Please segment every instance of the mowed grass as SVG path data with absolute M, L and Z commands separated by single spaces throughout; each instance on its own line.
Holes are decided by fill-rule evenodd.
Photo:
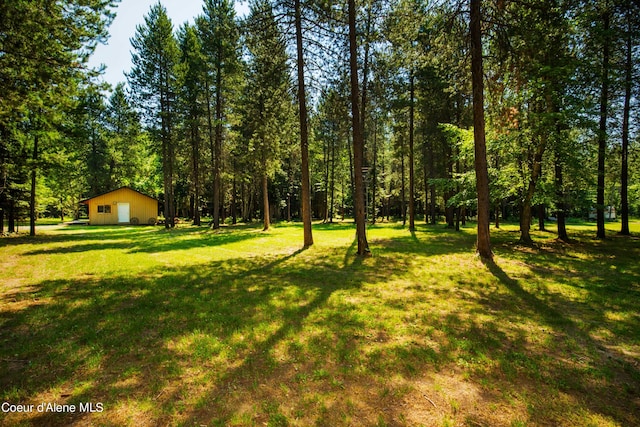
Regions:
M 551 233 L 533 231 L 536 247 L 518 246 L 515 225 L 492 231 L 496 261 L 484 264 L 474 254 L 475 231 L 472 223 L 458 232 L 420 224 L 414 234 L 395 223 L 370 226 L 368 234 L 373 257 L 363 259 L 355 256 L 354 224 L 314 225 L 315 246 L 302 251 L 302 226 L 279 224 L 267 233 L 252 225 L 227 227 L 218 232 L 186 226 L 169 231 L 159 227 L 43 227 L 38 237 L 0 238 L 0 401 L 15 404 L 76 404 L 76 413 L 0 413 L 0 425 L 365 426 L 640 426 L 640 222 L 632 223 L 635 238 L 615 236 L 619 224 L 609 223 L 609 239 L 596 241 L 594 224 L 571 225 L 572 244 L 558 243 Z M 79 404 L 102 403 L 102 412 L 79 412 Z

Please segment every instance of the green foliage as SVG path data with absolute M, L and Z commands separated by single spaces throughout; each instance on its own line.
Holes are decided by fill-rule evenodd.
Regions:
M 107 129 L 108 151 L 111 159 L 109 163 L 111 184 L 111 189 L 123 186 L 128 186 L 148 194 L 157 194 L 159 190 L 157 179 L 154 177 L 157 159 L 151 152 L 147 134 L 141 129 L 140 116 L 132 104 L 131 98 L 125 91 L 124 84 L 118 84 L 110 95 L 106 109 L 105 125 Z
M 82 78 L 82 67 L 98 42 L 105 39 L 107 27 L 114 15 L 110 10 L 118 0 L 56 1 L 41 1 L 26 1 L 4 2 L 0 8 L 0 28 L 3 36 L 2 40 L 0 60 L 0 76 L 2 96 L 0 98 L 0 123 L 5 123 L 15 117 L 35 108 L 40 97 L 49 90 L 49 86 L 57 86 L 69 81 Z
M 176 114 L 178 110 L 177 99 L 180 53 L 178 44 L 173 31 L 173 26 L 162 3 L 154 4 L 145 18 L 145 24 L 137 27 L 135 36 L 131 39 L 133 68 L 127 77 L 134 94 L 137 105 L 145 112 L 143 119 L 147 126 L 156 150 L 155 151 L 162 163 L 163 193 L 164 204 L 163 215 L 168 218 L 175 218 L 176 134 Z M 167 227 L 173 226 L 173 220 L 165 222 Z
M 207 69 L 212 82 L 224 82 L 223 91 L 233 91 L 232 81 L 226 77 L 231 77 L 240 70 L 240 62 L 238 58 L 238 51 L 240 32 L 237 25 L 233 1 L 227 0 L 205 0 L 203 9 L 205 14 L 197 18 L 196 23 L 201 40 L 203 52 L 208 63 Z
M 255 158 L 261 167 L 255 172 L 267 174 L 271 178 L 280 167 L 281 143 L 291 141 L 293 111 L 293 101 L 291 95 L 291 84 L 285 40 L 277 24 L 270 4 L 265 1 L 251 3 L 250 14 L 246 22 L 247 31 L 245 39 L 249 57 L 246 91 L 247 91 L 244 123 L 245 133 L 249 138 L 249 151 L 255 152 Z
M 41 174 L 50 172 L 52 157 L 56 166 L 67 162 L 61 156 L 65 153 L 71 153 L 69 163 L 73 163 L 73 153 L 62 147 L 67 117 L 72 111 L 77 100 L 76 90 L 84 84 L 91 73 L 86 68 L 86 62 L 98 42 L 105 39 L 107 27 L 113 17 L 111 9 L 118 1 L 104 0 L 81 1 L 25 1 L 3 2 L 0 6 L 0 127 L 0 214 L 8 213 L 10 232 L 16 217 L 24 216 L 23 207 L 28 200 L 32 224 L 38 212 L 43 210 L 44 200 L 38 200 L 38 190 Z
M 153 5 L 132 40 L 134 68 L 127 74 L 131 92 L 119 85 L 106 97 L 107 89 L 90 81 L 97 73 L 86 69 L 86 59 L 97 43 L 104 40 L 117 0 L 54 1 L 6 2 L 0 6 L 0 211 L 24 216 L 29 201 L 31 172 L 43 194 L 34 209 L 56 214 L 63 210 L 77 213 L 76 200 L 124 185 L 167 198 L 182 216 L 193 217 L 196 208 L 228 215 L 240 209 L 245 220 L 255 215 L 260 191 L 257 178 L 266 172 L 274 206 L 300 213 L 300 154 L 292 148 L 297 137 L 289 53 L 293 49 L 292 5 L 279 2 L 252 1 L 250 16 L 240 22 L 231 0 L 206 0 L 194 24 L 175 29 L 161 4 Z M 552 216 L 560 210 L 571 216 L 585 216 L 593 206 L 598 171 L 594 141 L 598 136 L 599 90 L 602 80 L 602 47 L 608 42 L 611 48 L 606 146 L 605 203 L 620 208 L 620 130 L 627 44 L 630 39 L 631 69 L 637 68 L 639 23 L 636 4 L 625 0 L 582 2 L 532 1 L 485 3 L 484 52 L 487 140 L 492 212 L 515 218 L 529 205 L 544 204 Z M 356 4 L 361 86 L 369 219 L 403 214 L 409 200 L 415 200 L 418 213 L 437 221 L 438 212 L 451 221 L 451 208 L 474 205 L 473 152 L 468 135 L 458 133 L 472 124 L 467 12 L 458 3 L 372 0 Z M 349 141 L 350 114 L 344 103 L 348 95 L 346 3 L 301 1 L 303 42 L 310 111 L 309 147 L 315 216 L 324 217 L 353 212 L 353 154 Z M 633 212 L 638 210 L 637 150 L 631 146 L 629 195 Z M 409 194 L 409 104 L 414 106 L 414 194 Z M 604 31 L 604 14 L 610 15 L 610 30 Z M 631 117 L 637 114 L 637 101 L 631 99 Z M 637 129 L 631 126 L 630 142 L 637 141 Z M 637 79 L 631 79 L 631 93 L 637 93 Z
M 131 39 L 133 69 L 127 74 L 127 78 L 139 107 L 144 109 L 146 113 L 143 118 L 151 130 L 160 134 L 160 138 L 168 138 L 169 122 L 174 109 L 177 76 L 176 72 L 179 60 L 179 49 L 173 31 L 173 26 L 165 8 L 159 2 L 151 7 L 150 11 L 145 17 L 144 25 L 138 25 L 135 36 Z
M 338 211 L 347 198 L 349 206 L 352 202 L 349 149 L 347 145 L 349 128 L 348 117 L 348 106 L 345 98 L 336 87 L 331 87 L 319 100 L 317 111 L 312 120 L 313 137 L 310 148 L 312 161 L 312 186 L 321 191 L 323 196 L 322 205 L 326 205 L 326 210 L 321 213 L 324 219 L 333 221 L 336 217 Z

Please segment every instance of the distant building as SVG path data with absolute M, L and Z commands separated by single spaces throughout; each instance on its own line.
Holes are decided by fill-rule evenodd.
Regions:
M 611 206 L 609 206 L 605 208 L 604 212 L 605 220 L 616 220 L 616 212 L 615 207 Z M 594 208 L 592 208 L 589 213 L 589 219 L 593 220 L 597 219 L 597 210 Z
M 79 202 L 88 206 L 89 222 L 90 225 L 118 225 L 155 224 L 158 216 L 158 201 L 151 197 L 141 193 L 128 187 L 123 187 Z

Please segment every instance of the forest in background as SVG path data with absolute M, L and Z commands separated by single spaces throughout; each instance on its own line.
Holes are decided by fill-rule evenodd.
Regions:
M 17 220 L 31 217 L 33 234 L 37 216 L 78 216 L 79 201 L 125 185 L 160 199 L 165 218 L 184 217 L 199 225 L 205 216 L 215 229 L 225 222 L 263 220 L 267 229 L 271 220 L 321 219 L 328 222 L 357 215 L 357 187 L 362 189 L 363 214 L 370 222 L 393 219 L 435 222 L 442 218 L 453 228 L 477 211 L 474 151 L 470 21 L 470 2 L 452 1 L 252 1 L 247 18 L 236 18 L 232 0 L 206 0 L 193 25 L 172 23 L 160 2 L 152 7 L 130 42 L 133 65 L 124 83 L 112 88 L 99 83 L 99 70 L 87 69 L 87 60 L 97 44 L 106 40 L 109 24 L 117 10 L 117 0 L 4 2 L 0 7 L 0 229 L 13 232 Z M 632 0 L 496 1 L 483 1 L 481 12 L 485 126 L 490 209 L 496 227 L 501 219 L 520 220 L 521 241 L 530 241 L 529 227 L 535 214 L 542 228 L 549 217 L 558 222 L 559 239 L 569 239 L 562 225 L 568 216 L 587 218 L 595 209 L 599 237 L 604 237 L 605 212 L 613 206 L 621 219 L 621 232 L 628 234 L 628 215 L 640 215 L 640 177 L 638 173 L 638 75 L 640 7 Z

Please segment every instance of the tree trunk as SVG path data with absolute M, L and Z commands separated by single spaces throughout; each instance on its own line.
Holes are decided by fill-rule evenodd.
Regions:
M 167 78 L 166 88 L 167 98 L 166 110 L 167 130 L 167 134 L 166 136 L 167 140 L 169 157 L 168 161 L 169 179 L 170 208 L 171 228 L 175 227 L 175 219 L 177 215 L 174 187 L 174 182 L 175 152 L 175 148 L 173 138 L 173 117 L 174 113 L 172 110 L 172 94 L 170 85 Z
M 607 127 L 608 103 L 609 79 L 609 34 L 608 36 L 609 29 L 610 13 L 607 9 L 603 14 L 603 22 L 604 40 L 602 66 L 602 82 L 600 102 L 600 117 L 598 137 L 598 161 L 597 184 L 597 199 L 596 203 L 597 215 L 597 233 L 596 238 L 605 239 L 605 227 L 604 208 L 605 202 L 604 198 L 605 188 L 605 162 Z
M 268 180 L 267 173 L 263 172 L 262 182 L 263 200 L 263 208 L 264 224 L 263 231 L 269 230 L 270 225 L 270 213 L 268 193 Z
M 546 231 L 545 224 L 545 213 L 546 209 L 544 204 L 539 204 L 538 207 L 538 222 L 539 230 L 542 231 Z
M 332 139 L 331 150 L 331 191 L 329 213 L 329 222 L 332 223 L 334 217 L 335 195 L 335 151 L 336 141 Z M 336 133 L 333 134 L 336 135 Z
M 498 229 L 500 228 L 500 221 L 501 207 L 502 201 L 503 200 L 499 199 L 495 201 L 495 228 Z M 496 155 L 495 162 L 495 166 L 496 170 L 499 170 L 500 166 L 500 162 L 498 157 Z
M 8 233 L 14 233 L 16 232 L 15 223 L 15 202 L 13 198 L 13 196 L 9 202 L 8 223 Z
M 311 213 L 311 198 L 308 145 L 308 125 L 306 99 L 304 72 L 304 59 L 301 16 L 301 7 L 300 0 L 294 0 L 296 36 L 297 64 L 299 118 L 300 128 L 301 164 L 301 173 L 302 181 L 301 185 L 302 195 L 301 205 L 302 209 L 302 217 L 304 233 L 303 240 L 303 246 L 306 247 L 313 245 Z
M 627 25 L 625 75 L 625 96 L 623 112 L 622 134 L 621 173 L 621 229 L 620 234 L 625 235 L 630 235 L 629 222 L 628 183 L 628 162 L 629 140 L 629 127 L 630 105 L 632 82 L 632 73 L 633 69 L 632 54 L 633 46 L 632 42 L 631 13 L 631 7 L 630 2 L 627 2 Z
M 555 169 L 556 200 L 557 210 L 556 216 L 557 218 L 557 229 L 558 239 L 566 242 L 569 240 L 566 228 L 566 214 L 565 212 L 566 208 L 564 200 L 563 177 L 562 165 L 559 158 L 558 154 L 556 154 Z
M 329 141 L 324 141 L 327 143 L 323 143 L 323 149 L 324 171 L 324 178 L 323 176 L 324 184 L 324 191 L 322 199 L 323 203 L 323 223 L 327 223 L 329 218 L 329 174 L 330 170 L 329 165 L 329 146 L 328 148 Z
M 429 199 L 430 203 L 430 208 L 431 224 L 435 225 L 437 221 L 436 214 L 436 192 L 435 185 L 431 184 L 429 186 L 429 191 L 430 195 Z M 435 178 L 435 174 L 434 167 L 435 169 L 434 155 L 434 151 L 433 142 L 430 138 L 429 143 L 429 178 Z
M 427 145 L 425 141 L 423 141 L 422 146 L 422 151 L 423 163 L 422 161 L 423 169 L 422 167 L 424 186 L 424 195 L 425 199 L 424 208 L 424 218 L 425 224 L 429 224 L 429 208 L 430 204 L 429 191 L 428 178 L 429 180 L 428 161 L 428 156 Z
M 481 0 L 471 0 L 471 6 L 470 30 L 471 34 L 472 70 L 473 112 L 475 158 L 476 186 L 478 198 L 477 253 L 483 258 L 491 258 L 492 254 L 490 242 L 489 219 L 489 186 L 486 153 L 483 82 L 483 69 L 481 23 Z
M 346 191 L 345 193 L 344 177 L 342 177 L 341 180 L 341 195 L 342 193 L 341 202 L 341 210 L 342 214 L 341 217 L 341 221 L 344 221 L 345 217 L 345 197 Z
M 251 222 L 253 221 L 254 205 L 255 190 L 254 186 L 250 186 L 247 188 L 248 194 L 247 213 L 247 217 L 246 222 Z
M 353 142 L 355 189 L 355 214 L 357 245 L 357 253 L 362 256 L 370 254 L 366 234 L 365 211 L 365 193 L 363 174 L 364 158 L 364 141 L 360 119 L 359 103 L 357 47 L 356 32 L 356 11 L 355 0 L 348 0 L 349 42 L 350 64 L 350 77 L 351 97 Z
M 446 190 L 444 193 L 445 217 L 447 225 L 446 228 L 454 228 L 454 207 L 449 205 L 449 200 L 455 193 L 450 190 Z M 453 179 L 453 147 L 445 147 L 446 158 L 448 177 L 449 179 Z
M 531 203 L 524 203 L 521 207 L 519 228 L 520 226 L 520 242 L 529 245 L 533 243 L 532 239 L 530 235 L 531 215 Z
M 164 195 L 163 202 L 163 212 L 165 219 L 165 229 L 170 229 L 174 218 L 171 216 L 170 207 L 171 202 L 169 193 L 169 189 L 168 154 L 169 156 L 166 133 L 166 107 L 165 94 L 161 94 L 161 113 L 162 111 L 161 124 L 162 163 L 163 171 L 163 191 Z
M 415 94 L 413 70 L 411 70 L 410 83 L 410 95 L 409 118 L 409 194 L 409 231 L 415 231 L 415 188 L 414 165 L 414 96 Z
M 369 171 L 365 147 L 368 140 L 367 115 L 366 113 L 367 105 L 369 64 L 370 40 L 372 16 L 372 6 L 371 1 L 367 1 L 367 12 L 364 37 L 363 38 L 364 49 L 363 62 L 363 73 L 360 108 L 360 121 L 363 144 L 363 152 L 362 156 L 363 167 Z M 368 206 L 369 190 L 366 178 L 368 175 L 363 172 L 365 199 L 365 203 L 364 207 L 365 211 L 365 222 L 368 218 Z
M 173 185 L 173 165 L 174 151 L 171 139 L 170 104 L 169 85 L 165 77 L 163 77 L 163 84 L 160 90 L 161 138 L 162 142 L 163 180 L 164 202 L 165 228 L 170 228 L 174 227 L 175 212 L 174 208 Z
M 209 141 L 210 159 L 212 169 L 215 171 L 215 151 L 215 134 L 214 130 L 212 113 L 211 108 L 211 91 L 208 79 L 206 79 L 205 84 L 205 89 L 207 101 L 207 126 Z M 210 193 L 211 199 L 211 215 L 213 219 L 213 208 L 215 204 L 214 199 L 215 199 L 214 192 Z M 215 172 L 214 173 L 214 187 L 215 185 Z M 210 226 L 213 226 L 213 221 L 212 221 Z
M 531 177 L 521 206 L 520 225 L 520 242 L 529 245 L 533 243 L 530 234 L 530 228 L 532 215 L 531 212 L 531 204 L 535 191 L 536 184 L 541 173 L 541 167 L 543 154 L 546 146 L 547 136 L 543 135 L 537 145 L 533 161 Z
M 366 124 L 366 111 L 367 105 L 368 83 L 369 58 L 370 42 L 369 40 L 371 32 L 372 14 L 372 6 L 371 1 L 367 1 L 367 15 L 365 27 L 364 44 L 363 73 L 362 91 L 361 98 L 361 121 L 363 140 L 367 141 Z
M 236 168 L 234 163 L 234 171 L 232 183 L 232 188 L 231 209 L 232 223 L 233 225 L 237 224 L 237 180 L 235 172 Z
M 167 127 L 168 162 L 167 160 L 168 168 L 168 180 L 169 200 L 170 226 L 175 228 L 176 206 L 174 190 L 174 168 L 175 150 L 174 145 L 172 139 L 172 134 L 171 113 L 169 110 L 166 115 L 169 117 Z
M 220 201 L 222 152 L 222 136 L 223 131 L 222 122 L 223 117 L 222 110 L 222 64 L 218 63 L 216 73 L 216 112 L 215 135 L 215 142 L 214 147 L 215 151 L 214 168 L 213 197 L 213 221 L 212 226 L 214 230 L 220 228 Z M 220 40 L 218 46 L 218 60 L 219 62 L 222 55 Z
M 200 146 L 199 139 L 199 133 L 197 128 L 197 124 L 192 124 L 192 138 L 193 172 L 194 192 L 193 215 L 193 224 L 197 226 L 201 226 L 200 209 L 199 210 L 200 205 L 199 201 L 200 197 L 200 182 L 199 163 L 200 155 L 199 150 Z
M 241 204 L 242 210 L 241 214 L 242 218 L 242 222 L 248 222 L 249 199 L 249 191 L 245 182 L 241 182 Z
M 401 134 L 400 138 L 401 138 L 401 180 L 401 209 L 402 225 L 405 226 L 406 224 L 406 207 L 405 174 L 405 168 L 404 145 L 404 140 Z
M 29 207 L 30 219 L 30 236 L 36 236 L 36 179 L 37 171 L 38 151 L 38 147 L 39 137 L 37 133 L 34 136 L 34 142 L 32 158 L 33 163 L 31 167 L 31 180 L 30 203 Z
M 168 150 L 169 154 L 168 165 L 169 175 L 168 179 L 169 197 L 169 202 L 170 224 L 172 228 L 175 227 L 175 219 L 177 215 L 176 210 L 176 204 L 174 190 L 174 182 L 173 178 L 174 170 L 174 164 L 173 160 L 175 156 L 173 144 L 170 140 L 170 135 L 169 137 L 169 146 Z
M 377 122 L 374 116 L 373 129 L 373 151 L 372 190 L 372 223 L 375 224 L 377 217 L 377 208 L 376 204 L 377 192 Z
M 169 210 L 167 188 L 167 184 L 166 161 L 166 153 L 167 151 L 164 139 L 161 143 L 162 160 L 163 178 L 163 202 L 162 213 L 164 217 L 164 223 L 165 229 L 169 229 L 171 225 L 170 226 L 169 219 Z

